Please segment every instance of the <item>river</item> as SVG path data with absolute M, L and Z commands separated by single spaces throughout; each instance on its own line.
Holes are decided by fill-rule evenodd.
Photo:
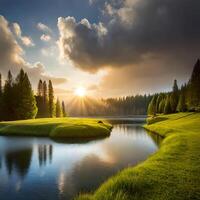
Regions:
M 129 166 L 133 166 L 141 162 L 158 149 L 160 139 L 147 133 L 141 126 L 144 120 L 138 120 L 131 118 L 127 119 L 112 119 L 113 127 L 110 137 L 91 141 L 54 141 L 48 138 L 22 137 L 8 137 L 0 136 L 0 199 L 5 200 L 14 200 L 18 199 L 23 200 L 64 200 L 71 199 L 80 192 L 89 192 L 94 190 L 102 183 L 111 176 L 115 174 L 119 171 Z

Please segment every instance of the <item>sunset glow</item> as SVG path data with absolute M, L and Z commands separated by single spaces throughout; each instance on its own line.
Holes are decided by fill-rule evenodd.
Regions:
M 83 97 L 86 95 L 86 89 L 84 87 L 80 86 L 81 87 L 76 88 L 74 93 L 75 93 L 76 96 Z

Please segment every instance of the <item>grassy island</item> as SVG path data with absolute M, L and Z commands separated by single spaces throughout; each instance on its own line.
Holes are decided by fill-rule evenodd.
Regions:
M 24 120 L 4 122 L 0 122 L 0 135 L 11 136 L 43 136 L 57 138 L 88 138 L 105 137 L 110 135 L 111 130 L 112 126 L 108 123 L 105 121 L 95 119 L 73 118 L 40 118 L 42 119 Z
M 124 170 L 108 180 L 98 189 L 92 195 L 81 195 L 76 199 L 83 200 L 91 200 L 95 199 L 100 200 L 131 200 L 129 199 L 138 200 L 189 200 L 200 199 L 200 131 L 200 113 L 178 113 L 180 114 L 160 115 L 156 118 L 148 119 L 148 125 L 145 125 L 145 128 L 164 137 L 163 141 L 160 148 L 157 152 L 144 162 L 135 167 L 131 167 Z

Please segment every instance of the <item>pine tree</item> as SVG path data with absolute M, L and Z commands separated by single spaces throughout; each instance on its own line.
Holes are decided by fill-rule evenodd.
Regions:
M 30 119 L 35 118 L 35 117 L 37 113 L 36 101 L 34 96 L 30 81 L 29 80 L 28 75 L 25 73 L 24 73 L 23 69 L 21 69 L 19 74 L 16 79 L 15 86 L 14 84 L 15 96 L 15 118 L 18 119 Z
M 2 77 L 0 73 L 0 120 L 4 119 L 3 118 L 3 113 L 2 100 L 2 93 L 3 95 L 2 86 Z
M 186 98 L 186 85 L 184 86 L 182 86 L 181 89 L 178 103 L 177 107 L 177 111 L 180 112 L 186 112 L 187 111 Z
M 2 94 L 2 75 L 0 73 L 0 97 Z
M 174 83 L 172 92 L 170 96 L 170 100 L 171 110 L 172 113 L 176 112 L 177 104 L 178 106 L 179 95 L 179 91 L 177 83 L 177 80 L 174 80 Z
M 62 113 L 63 117 L 66 117 L 67 116 L 65 108 L 65 104 L 63 100 L 62 102 Z
M 160 113 L 164 113 L 165 102 L 165 98 L 163 97 L 164 98 L 160 101 L 158 111 Z
M 183 112 L 187 111 L 187 108 L 184 94 L 181 94 L 179 98 L 179 101 L 177 107 L 177 111 L 179 112 Z
M 164 114 L 168 114 L 172 113 L 172 111 L 170 101 L 170 94 L 168 94 L 166 100 L 165 101 Z
M 37 96 L 43 96 L 43 83 L 41 79 L 40 79 L 38 83 L 38 87 Z
M 56 117 L 62 117 L 62 112 L 60 103 L 59 98 L 57 98 L 56 105 Z
M 188 85 L 187 99 L 188 105 L 190 109 L 191 110 L 195 110 L 200 108 L 200 60 L 198 59 L 195 65 L 190 79 Z
M 8 74 L 8 76 L 4 86 L 4 90 L 2 98 L 3 117 L 5 121 L 6 120 L 13 120 L 14 114 L 14 100 L 13 96 L 14 98 L 13 83 L 13 78 L 11 73 L 9 69 Z
M 40 79 L 38 83 L 37 94 L 35 97 L 36 99 L 36 104 L 38 109 L 37 116 L 35 117 L 39 118 L 43 117 L 44 113 L 43 115 L 43 83 L 41 79 Z
M 49 115 L 50 117 L 54 117 L 55 115 L 55 110 L 54 99 L 54 95 L 53 86 L 51 80 L 49 80 L 48 88 L 49 102 Z
M 148 107 L 148 114 L 151 115 L 156 115 L 157 111 L 157 109 L 156 104 L 158 95 L 156 94 L 155 94 L 152 99 Z
M 42 113 L 43 117 L 49 117 L 49 111 L 48 107 L 49 109 L 48 100 L 47 85 L 45 80 L 43 83 L 43 96 L 42 94 L 43 98 L 43 107 L 42 111 L 44 111 Z

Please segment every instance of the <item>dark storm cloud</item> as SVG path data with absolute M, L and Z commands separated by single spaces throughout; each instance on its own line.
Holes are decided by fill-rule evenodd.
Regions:
M 195 61 L 200 51 L 200 0 L 138 0 L 112 1 L 114 0 L 105 2 L 105 6 L 102 12 L 107 20 L 103 23 L 95 24 L 91 24 L 85 19 L 78 23 L 73 17 L 61 18 L 58 19 L 58 26 L 60 33 L 59 45 L 62 57 L 69 59 L 78 67 L 85 71 L 94 72 L 103 67 L 113 67 L 132 66 L 137 68 L 137 64 L 148 61 L 150 59 L 160 59 L 164 56 L 165 65 L 163 67 L 166 67 L 168 60 L 174 65 L 167 66 L 169 71 L 176 67 L 179 69 L 183 69 L 180 73 L 188 72 L 188 65 Z M 160 60 L 160 65 L 162 69 L 162 64 Z

